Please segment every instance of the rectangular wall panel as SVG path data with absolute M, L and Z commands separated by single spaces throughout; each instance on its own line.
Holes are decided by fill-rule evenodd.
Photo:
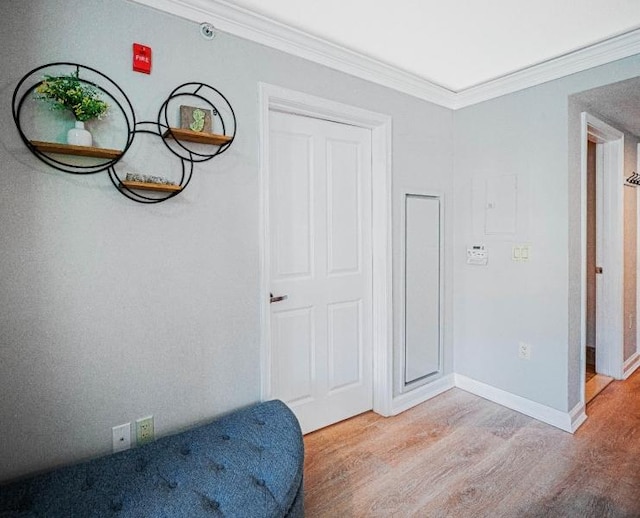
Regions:
M 360 271 L 361 226 L 361 203 L 359 197 L 359 181 L 360 169 L 359 158 L 360 148 L 358 142 L 351 142 L 328 140 L 327 145 L 327 188 L 328 246 L 328 274 L 352 273 Z
M 273 381 L 274 393 L 285 402 L 291 403 L 312 397 L 312 382 L 314 374 L 314 360 L 315 354 L 313 338 L 313 308 L 302 308 L 294 310 L 274 313 L 272 319 L 272 343 L 278 347 L 274 352 L 273 358 L 276 363 L 273 367 Z
M 405 385 L 441 371 L 441 349 L 440 286 L 441 272 L 440 201 L 438 197 L 409 194 L 405 196 L 405 320 L 404 324 L 405 354 Z
M 516 233 L 517 227 L 517 175 L 502 175 L 486 179 L 485 223 L 485 233 L 489 235 L 494 234 L 500 234 L 511 235 Z
M 361 300 L 328 305 L 328 348 L 330 368 L 329 381 L 329 389 L 332 390 L 360 382 L 361 374 L 362 334 Z
M 313 183 L 312 140 L 310 136 L 298 134 L 274 133 L 272 137 L 271 168 L 272 173 L 270 199 L 270 207 L 274 215 L 274 228 L 272 244 L 273 249 L 272 280 L 307 277 L 312 275 L 312 251 L 313 233 L 312 208 L 312 187 Z M 284 204 L 281 200 L 288 200 Z

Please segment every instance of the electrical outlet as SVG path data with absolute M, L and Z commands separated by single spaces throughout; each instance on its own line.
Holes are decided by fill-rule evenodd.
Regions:
M 530 360 L 531 358 L 531 347 L 530 345 L 523 342 L 519 342 L 518 349 L 518 354 L 519 358 L 526 360 Z
M 126 450 L 131 447 L 131 422 L 112 427 L 113 453 Z
M 154 441 L 154 425 L 153 416 L 149 416 L 136 420 L 136 442 L 138 446 Z

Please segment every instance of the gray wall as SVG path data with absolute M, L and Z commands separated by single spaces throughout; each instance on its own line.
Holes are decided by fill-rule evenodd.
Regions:
M 257 87 L 260 80 L 393 116 L 393 191 L 414 188 L 441 191 L 450 202 L 452 191 L 452 111 L 222 33 L 209 43 L 199 36 L 198 25 L 123 1 L 41 0 L 20 1 L 6 2 L 2 20 L 0 173 L 4 181 L 0 196 L 0 293 L 2 308 L 0 315 L 0 480 L 111 451 L 111 427 L 153 413 L 159 436 L 258 400 L 259 396 L 258 104 Z M 128 201 L 114 189 L 105 173 L 80 177 L 54 171 L 35 159 L 21 143 L 10 116 L 11 93 L 21 76 L 34 67 L 53 61 L 72 61 L 95 67 L 115 80 L 130 97 L 140 120 L 154 119 L 160 104 L 172 89 L 187 80 L 199 80 L 222 90 L 236 110 L 239 132 L 233 147 L 219 158 L 197 166 L 191 184 L 179 198 L 151 207 Z M 131 72 L 131 45 L 134 41 L 152 46 L 154 59 L 151 76 Z M 446 371 L 452 372 L 451 319 L 452 290 L 446 292 L 447 316 Z M 136 136 L 135 164 L 141 168 L 152 157 Z M 399 207 L 394 205 L 393 256 L 399 257 Z M 447 204 L 446 219 L 452 220 L 452 203 Z M 445 242 L 451 248 L 450 225 Z M 446 286 L 452 286 L 450 269 Z
M 637 75 L 640 56 L 629 58 L 460 110 L 454 114 L 455 239 L 454 244 L 454 316 L 455 372 L 565 412 L 572 409 L 580 400 L 580 126 L 579 111 L 568 107 L 568 95 Z M 474 226 L 473 187 L 475 179 L 514 173 L 523 187 L 519 195 L 520 210 L 517 236 L 503 238 L 485 235 Z M 475 242 L 483 242 L 489 250 L 490 258 L 488 267 L 473 267 L 465 264 L 465 247 Z M 516 263 L 511 260 L 511 246 L 520 243 L 531 244 L 531 260 L 527 263 Z M 531 361 L 518 359 L 518 345 L 521 341 L 532 345 Z

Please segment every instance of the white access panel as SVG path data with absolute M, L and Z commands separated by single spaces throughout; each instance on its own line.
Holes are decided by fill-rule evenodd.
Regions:
M 517 230 L 517 194 L 518 188 L 516 175 L 503 175 L 492 177 L 486 179 L 485 225 L 485 234 L 489 235 L 494 234 L 501 234 L 514 235 Z
M 414 194 L 405 194 L 405 262 L 404 291 L 405 295 L 404 314 L 404 386 L 441 372 L 442 368 L 441 337 L 441 201 L 439 197 Z

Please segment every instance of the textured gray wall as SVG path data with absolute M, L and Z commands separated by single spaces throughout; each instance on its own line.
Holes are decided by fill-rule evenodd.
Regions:
M 209 43 L 200 37 L 198 25 L 123 1 L 44 0 L 12 1 L 3 4 L 0 94 L 0 173 L 4 181 L 0 196 L 0 384 L 0 480 L 111 451 L 111 427 L 151 413 L 155 416 L 157 434 L 168 433 L 258 400 L 260 390 L 258 240 L 258 82 L 264 81 L 393 116 L 393 181 L 396 194 L 407 187 L 442 191 L 450 202 L 452 190 L 452 111 L 222 33 Z M 155 206 L 142 206 L 124 198 L 112 186 L 106 173 L 80 177 L 54 171 L 35 159 L 21 143 L 11 118 L 10 97 L 19 78 L 34 67 L 53 61 L 72 61 L 92 66 L 110 76 L 129 94 L 140 120 L 154 119 L 160 104 L 174 87 L 190 79 L 212 84 L 226 95 L 237 112 L 239 132 L 233 147 L 219 158 L 197 166 L 189 188 L 178 198 Z M 151 76 L 131 72 L 131 43 L 150 44 L 155 55 Z M 140 137 L 131 151 L 136 165 L 144 169 L 153 138 Z M 394 205 L 394 258 L 399 255 L 399 207 Z M 446 366 L 452 372 L 451 333 L 447 331 Z M 451 287 L 447 292 L 447 329 L 451 328 Z M 451 261 L 451 226 L 447 226 L 447 260 Z M 452 221 L 452 204 L 448 203 L 446 219 Z M 449 269 L 446 286 L 452 285 Z
M 457 111 L 454 115 L 455 240 L 454 245 L 454 316 L 455 372 L 562 411 L 571 410 L 580 400 L 580 111 L 569 106 L 568 95 L 635 76 L 639 68 L 640 56 L 629 58 Z M 528 207 L 522 231 L 512 240 L 477 234 L 472 223 L 472 184 L 475 177 L 514 173 L 527 187 L 523 197 Z M 486 269 L 465 265 L 465 246 L 477 241 L 486 243 L 490 253 L 490 263 Z M 531 261 L 520 265 L 511 260 L 511 245 L 522 242 L 531 244 Z M 520 341 L 532 344 L 532 358 L 528 362 L 518 359 L 517 346 Z

